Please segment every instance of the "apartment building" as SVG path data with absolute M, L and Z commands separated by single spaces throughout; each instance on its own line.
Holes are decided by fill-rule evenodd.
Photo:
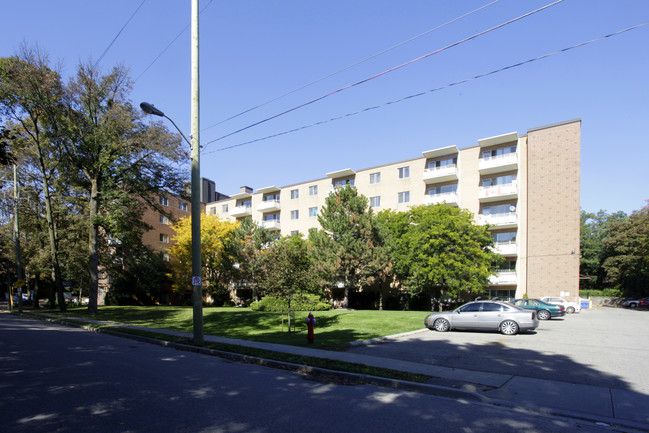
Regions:
M 384 209 L 405 210 L 414 205 L 441 203 L 466 209 L 474 213 L 476 223 L 489 226 L 497 251 L 506 259 L 496 276 L 492 277 L 488 290 L 491 296 L 518 297 L 562 296 L 568 298 L 577 298 L 579 285 L 580 205 L 580 139 L 581 121 L 579 119 L 531 129 L 523 135 L 513 132 L 478 140 L 477 144 L 462 148 L 448 146 L 422 152 L 421 157 L 358 170 L 348 168 L 327 173 L 325 177 L 282 187 L 270 186 L 254 190 L 246 185 L 231 197 L 206 204 L 206 212 L 220 217 L 239 220 L 249 217 L 281 235 L 300 233 L 307 234 L 310 228 L 319 228 L 317 217 L 327 196 L 337 185 L 353 184 L 367 198 L 375 212 Z

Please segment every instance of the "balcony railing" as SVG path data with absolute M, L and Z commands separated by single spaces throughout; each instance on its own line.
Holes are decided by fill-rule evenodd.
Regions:
M 458 197 L 457 193 L 443 193 L 445 194 L 440 194 L 426 195 L 424 199 L 424 204 L 435 204 L 444 203 L 454 205 L 458 205 Z
M 252 206 L 236 206 L 231 210 L 230 214 L 232 217 L 236 217 L 251 216 L 252 214 Z
M 478 168 L 479 168 L 480 173 L 485 174 L 512 170 L 516 170 L 518 167 L 518 158 L 517 153 L 510 153 L 499 155 L 486 157 L 480 159 Z
M 517 275 L 515 271 L 504 270 L 497 273 L 497 275 L 493 275 L 489 277 L 489 281 L 490 285 L 513 285 L 517 284 Z
M 512 256 L 517 254 L 517 243 L 514 239 L 514 241 L 504 242 L 498 242 L 494 243 L 493 250 L 499 254 L 506 256 Z
M 511 228 L 517 226 L 517 214 L 515 211 L 510 213 L 494 214 L 486 215 L 480 214 L 478 220 L 479 224 L 495 226 L 501 228 Z
M 266 221 L 262 221 L 262 225 L 265 229 L 270 230 L 279 230 L 281 229 L 280 222 L 279 220 L 264 220 Z
M 280 200 L 266 200 L 258 204 L 257 209 L 259 211 L 263 212 L 276 211 L 281 210 L 280 204 Z
M 479 187 L 478 199 L 482 202 L 496 201 L 498 200 L 515 199 L 518 195 L 518 189 L 516 181 L 508 184 L 496 185 L 485 187 Z
M 458 179 L 457 170 L 457 166 L 454 164 L 444 166 L 431 168 L 426 168 L 423 175 L 423 180 L 427 183 L 446 182 L 444 181 L 456 180 Z

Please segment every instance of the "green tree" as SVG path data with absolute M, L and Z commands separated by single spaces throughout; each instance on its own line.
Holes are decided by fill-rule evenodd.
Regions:
M 342 284 L 344 288 L 344 305 L 348 306 L 350 290 L 358 290 L 371 285 L 377 281 L 377 277 L 385 268 L 382 251 L 384 240 L 378 221 L 372 211 L 365 196 L 359 195 L 355 187 L 348 185 L 337 188 L 327 198 L 317 218 L 323 230 L 310 231 L 309 239 L 312 246 L 310 251 L 313 258 L 316 270 L 321 277 L 330 287 Z
M 254 301 L 259 301 L 259 285 L 254 275 L 260 275 L 261 267 L 261 258 L 264 248 L 270 245 L 274 238 L 270 231 L 255 222 L 250 218 L 246 218 L 235 228 L 232 246 L 233 249 L 232 254 L 234 263 L 238 264 L 238 269 L 235 269 L 235 277 L 236 281 L 252 289 Z
M 438 205 L 416 206 L 405 212 L 383 211 L 380 217 L 391 233 L 390 240 L 396 275 L 405 287 L 413 293 L 428 293 L 431 297 L 431 304 L 444 296 L 457 297 L 471 293 L 483 292 L 501 257 L 490 249 L 494 242 L 486 227 L 474 224 L 472 214 L 465 210 L 440 204 Z
M 314 293 L 317 289 L 316 278 L 313 271 L 312 262 L 308 254 L 307 242 L 300 235 L 283 236 L 262 253 L 262 264 L 259 279 L 265 290 L 266 294 L 280 298 L 287 304 L 289 312 L 289 331 L 291 326 L 290 319 L 290 314 L 292 302 L 308 293 Z
M 638 211 L 634 211 L 628 218 L 611 224 L 609 235 L 604 241 L 605 257 L 603 267 L 610 282 L 627 295 L 642 296 L 649 296 L 649 287 L 646 283 L 649 279 L 649 204 Z
M 581 279 L 581 289 L 588 289 L 601 290 L 606 287 L 606 272 L 603 267 L 603 263 L 606 258 L 604 244 L 605 240 L 609 237 L 612 224 L 626 220 L 628 216 L 623 212 L 618 212 L 609 214 L 602 210 L 595 213 L 589 213 L 582 210 L 581 215 L 581 221 L 580 274 L 588 279 Z
M 70 167 L 69 174 L 72 182 L 81 188 L 88 200 L 88 241 L 90 292 L 89 312 L 97 312 L 100 249 L 102 232 L 119 238 L 130 235 L 140 235 L 147 228 L 141 218 L 146 205 L 164 213 L 155 198 L 165 191 L 183 195 L 186 175 L 177 168 L 177 163 L 187 162 L 187 152 L 181 148 L 182 142 L 176 134 L 172 134 L 160 123 L 144 124 L 143 115 L 127 98 L 131 88 L 131 81 L 124 67 L 115 67 L 108 75 L 102 75 L 90 65 L 79 65 L 76 76 L 66 85 L 66 98 L 64 108 L 58 111 L 62 139 L 57 143 L 59 152 Z
M 51 184 L 57 175 L 58 156 L 54 154 L 53 142 L 57 139 L 55 113 L 62 100 L 63 89 L 59 74 L 49 68 L 47 57 L 43 53 L 23 47 L 20 56 L 0 59 L 0 114 L 5 124 L 5 128 L 9 128 L 12 132 L 3 134 L 7 139 L 10 135 L 15 154 L 23 150 L 23 158 L 14 155 L 14 159 L 22 159 L 21 164 L 26 164 L 36 168 L 39 173 L 42 186 L 52 270 L 52 279 L 55 283 L 58 295 L 59 306 L 62 311 L 66 309 L 63 292 L 58 246 L 58 240 L 55 226 L 51 193 Z

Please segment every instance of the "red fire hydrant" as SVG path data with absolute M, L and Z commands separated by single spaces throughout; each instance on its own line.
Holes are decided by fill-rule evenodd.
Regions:
M 314 341 L 314 328 L 316 321 L 316 320 L 312 313 L 310 312 L 306 319 L 306 322 L 308 330 L 307 335 L 307 339 L 309 343 L 313 343 Z

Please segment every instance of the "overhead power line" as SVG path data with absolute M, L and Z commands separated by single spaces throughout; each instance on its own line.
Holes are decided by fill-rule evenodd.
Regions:
M 191 23 L 188 23 L 168 44 L 150 63 L 138 76 L 134 81 L 135 84 L 158 60 L 176 41 L 181 35 L 185 33 L 190 26 Z M 213 0 L 209 0 L 211 1 L 198 13 L 200 14 L 212 4 Z
M 213 151 L 203 153 L 204 155 L 243 146 L 288 134 L 353 116 L 359 114 L 391 105 L 435 92 L 466 83 L 471 81 L 525 65 L 559 54 L 578 48 L 633 30 L 649 25 L 649 21 L 581 43 L 530 59 L 503 67 L 502 68 L 468 78 L 428 90 L 379 105 L 367 108 L 340 116 L 282 132 L 242 143 L 213 150 Z
M 96 68 L 103 58 L 107 53 L 122 32 L 134 17 L 145 2 L 147 0 L 143 0 L 140 4 L 136 9 L 131 16 L 119 31 L 99 58 L 95 63 L 92 68 Z
M 486 30 L 480 32 L 461 40 L 429 53 L 414 59 L 352 84 L 345 86 L 334 91 L 309 101 L 247 126 L 215 139 L 207 142 L 205 146 L 249 129 L 292 112 L 305 107 L 319 101 L 348 89 L 355 87 L 419 61 L 479 37 L 493 31 L 532 15 L 557 4 L 563 2 L 563 0 L 559 0 L 539 8 Z
M 491 2 L 435 27 L 395 45 L 338 70 L 323 77 L 315 80 L 274 98 L 227 118 L 219 122 L 205 128 L 201 131 L 204 131 L 222 124 L 243 115 L 297 92 L 327 79 L 361 64 L 397 48 L 417 39 L 451 24 L 496 3 L 501 0 L 495 0 Z

